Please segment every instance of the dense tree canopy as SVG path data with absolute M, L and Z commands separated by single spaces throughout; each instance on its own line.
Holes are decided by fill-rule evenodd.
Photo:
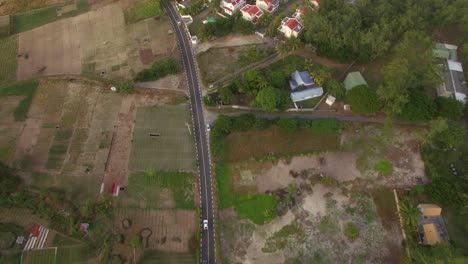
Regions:
M 12 193 L 16 191 L 18 187 L 22 182 L 21 178 L 19 176 L 15 175 L 12 169 L 0 162 L 0 196 L 5 197 Z
M 321 0 L 320 9 L 305 15 L 305 41 L 316 45 L 319 54 L 336 60 L 345 61 L 357 58 L 363 61 L 368 61 L 376 58 L 386 53 L 395 40 L 409 30 L 420 30 L 424 31 L 438 26 L 442 26 L 456 22 L 465 15 L 463 9 L 466 5 L 465 0 L 401 0 L 397 1 L 379 0 L 356 0 L 354 5 L 348 1 L 338 0 Z
M 280 90 L 272 87 L 266 87 L 258 92 L 254 102 L 253 101 L 253 106 L 257 106 L 261 108 L 262 110 L 267 111 L 273 111 L 278 109 L 282 106 L 284 102 L 283 97 Z

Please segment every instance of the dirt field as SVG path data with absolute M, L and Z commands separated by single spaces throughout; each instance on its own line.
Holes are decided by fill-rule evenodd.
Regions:
M 10 15 L 19 12 L 42 7 L 55 4 L 62 3 L 66 2 L 66 0 L 26 0 L 28 1 L 22 0 L 2 0 L 4 1 L 0 1 L 4 5 L 0 5 L 0 15 Z
M 107 78 L 129 78 L 143 68 L 143 62 L 172 52 L 176 52 L 174 36 L 167 33 L 170 28 L 169 22 L 164 19 L 158 20 L 148 19 L 129 25 L 125 24 L 122 6 L 118 3 L 114 3 L 75 17 L 64 19 L 27 32 L 21 33 L 19 39 L 17 79 L 23 80 L 37 75 L 73 74 L 87 73 L 100 74 L 104 72 L 103 76 Z M 152 55 L 140 58 L 140 50 L 145 50 L 147 55 Z
M 114 223 L 116 232 L 125 236 L 125 243 L 114 243 L 114 254 L 121 254 L 130 258 L 133 252 L 128 242 L 133 236 L 138 235 L 141 230 L 148 227 L 153 233 L 149 237 L 147 245 L 142 247 L 146 250 L 151 249 L 166 252 L 178 252 L 182 253 L 189 252 L 188 240 L 194 235 L 198 228 L 197 215 L 195 211 L 183 210 L 146 210 L 127 208 L 118 208 L 115 213 L 115 219 Z M 125 229 L 121 222 L 125 219 L 130 219 L 132 223 L 131 228 Z M 139 257 L 142 252 L 141 250 L 138 253 Z

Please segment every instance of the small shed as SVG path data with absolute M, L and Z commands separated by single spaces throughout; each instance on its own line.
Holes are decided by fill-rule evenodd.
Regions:
M 327 103 L 330 107 L 331 106 L 335 103 L 336 99 L 334 96 L 330 95 L 328 95 L 326 101 L 326 105 Z
M 426 245 L 435 245 L 441 242 L 436 226 L 435 225 L 431 223 L 432 224 L 424 224 L 423 227 L 423 236 L 424 234 L 423 243 Z
M 442 208 L 434 204 L 419 204 L 418 207 L 421 212 L 422 215 L 427 217 L 430 216 L 440 216 Z
M 343 81 L 346 90 L 350 90 L 355 87 L 357 86 L 364 85 L 368 85 L 361 73 L 357 71 L 356 72 L 352 72 L 348 73 L 347 77 L 345 78 L 344 83 Z

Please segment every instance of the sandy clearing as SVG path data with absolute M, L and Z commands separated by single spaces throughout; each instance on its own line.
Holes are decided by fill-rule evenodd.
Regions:
M 270 191 L 282 188 L 286 188 L 289 184 L 294 182 L 294 178 L 290 177 L 290 171 L 299 172 L 306 170 L 310 170 L 317 174 L 322 173 L 328 175 L 340 182 L 350 181 L 362 176 L 356 167 L 357 154 L 350 152 L 339 152 L 329 153 L 331 152 L 318 155 L 302 156 L 297 156 L 292 158 L 289 163 L 284 159 L 279 161 L 277 165 L 272 167 L 257 174 L 256 179 L 257 190 L 260 192 Z

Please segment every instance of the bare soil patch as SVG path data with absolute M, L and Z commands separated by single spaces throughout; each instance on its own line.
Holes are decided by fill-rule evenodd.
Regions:
M 189 252 L 189 240 L 195 233 L 198 227 L 197 215 L 195 211 L 185 210 L 146 210 L 127 208 L 118 208 L 115 213 L 114 226 L 117 234 L 122 234 L 124 237 L 123 243 L 115 242 L 113 248 L 113 254 L 121 254 L 125 256 L 129 259 L 132 258 L 133 251 L 129 244 L 130 239 L 140 234 L 141 230 L 148 228 L 151 230 L 151 234 L 148 238 L 145 249 L 151 249 L 166 252 L 181 252 L 179 253 Z M 131 228 L 123 228 L 122 223 L 123 219 L 129 219 L 131 222 Z
M 29 10 L 46 6 L 66 2 L 65 0 L 30 0 L 26 1 L 12 0 L 4 0 L 0 2 L 0 15 L 10 15 L 23 11 Z

